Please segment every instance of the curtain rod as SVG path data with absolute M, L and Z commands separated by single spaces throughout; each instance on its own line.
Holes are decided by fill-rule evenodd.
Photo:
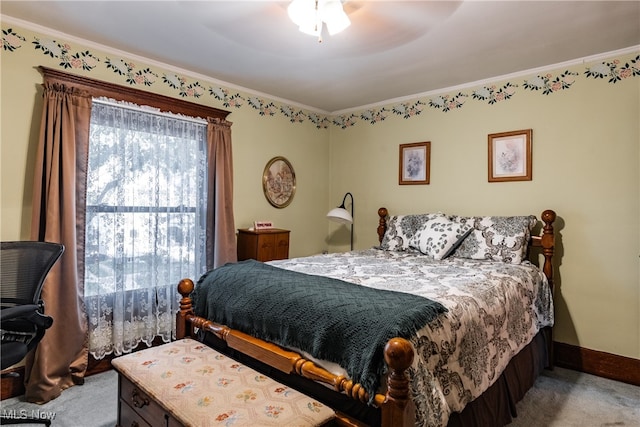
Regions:
M 98 98 L 92 98 L 92 102 L 95 103 L 105 105 L 115 106 L 135 111 L 143 112 L 160 116 L 187 121 L 200 124 L 207 124 L 207 120 L 202 118 L 189 116 L 168 112 L 161 111 L 155 107 L 139 105 L 125 101 L 119 101 L 109 98 L 102 97 Z

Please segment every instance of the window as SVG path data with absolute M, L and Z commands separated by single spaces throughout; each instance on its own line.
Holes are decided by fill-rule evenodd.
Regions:
M 163 113 L 126 104 L 94 100 L 91 115 L 86 203 L 85 263 L 85 299 L 89 321 L 89 350 L 97 359 L 112 352 L 119 354 L 131 350 L 141 341 L 149 344 L 158 335 L 168 342 L 175 327 L 175 316 L 179 296 L 175 290 L 177 282 L 186 277 L 199 277 L 206 269 L 205 241 L 206 237 L 207 127 L 206 122 L 186 117 Z

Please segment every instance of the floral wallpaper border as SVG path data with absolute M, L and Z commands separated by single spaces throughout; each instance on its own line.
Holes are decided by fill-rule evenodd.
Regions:
M 571 89 L 580 73 L 567 70 L 556 75 L 550 73 L 536 76 L 516 82 L 507 82 L 501 86 L 487 85 L 454 94 L 436 95 L 394 105 L 364 110 L 358 113 L 351 113 L 339 115 L 325 115 L 307 111 L 284 104 L 277 105 L 270 101 L 256 96 L 244 95 L 219 86 L 212 86 L 207 83 L 188 79 L 173 73 L 166 73 L 154 70 L 149 67 L 138 69 L 138 65 L 123 58 L 102 57 L 88 50 L 74 50 L 70 44 L 49 38 L 34 37 L 30 44 L 37 51 L 58 61 L 58 67 L 65 69 L 79 70 L 90 72 L 102 65 L 119 77 L 130 86 L 143 86 L 166 85 L 182 98 L 199 98 L 209 96 L 221 103 L 226 108 L 253 108 L 260 116 L 272 117 L 280 113 L 294 123 L 312 122 L 318 129 L 326 129 L 331 125 L 343 129 L 349 128 L 361 122 L 373 125 L 382 121 L 391 115 L 409 119 L 419 115 L 428 107 L 439 110 L 445 113 L 457 109 L 463 108 L 467 101 L 485 102 L 489 105 L 507 101 L 518 94 L 518 90 L 528 90 L 547 96 L 562 91 Z M 587 79 L 600 80 L 613 84 L 625 79 L 640 76 L 640 53 L 626 62 L 616 59 L 585 67 L 583 74 Z M 10 28 L 2 29 L 2 43 L 3 51 L 9 53 L 16 52 L 29 46 L 27 38 Z

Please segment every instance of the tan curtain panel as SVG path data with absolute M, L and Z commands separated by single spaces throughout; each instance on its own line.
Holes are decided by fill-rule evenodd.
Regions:
M 84 265 L 85 193 L 88 152 L 89 127 L 92 101 L 88 93 L 62 84 L 45 82 L 43 112 L 34 172 L 33 206 L 31 230 L 32 240 L 64 243 L 65 251 L 60 260 L 47 277 L 42 293 L 46 313 L 54 318 L 53 326 L 47 330 L 43 339 L 26 361 L 26 400 L 30 402 L 45 403 L 57 397 L 65 389 L 75 384 L 83 384 L 88 361 L 87 340 L 87 323 L 82 301 Z
M 88 363 L 88 348 L 87 317 L 83 301 L 84 297 L 85 220 L 89 135 L 93 96 L 104 96 L 134 102 L 148 98 L 150 104 L 183 114 L 199 117 L 209 116 L 207 130 L 208 157 L 207 198 L 207 269 L 237 260 L 233 204 L 233 176 L 231 134 L 231 123 L 223 118 L 228 112 L 185 102 L 64 73 L 51 69 L 40 67 L 45 75 L 43 113 L 34 169 L 33 205 L 31 231 L 31 240 L 58 242 L 65 245 L 65 253 L 50 273 L 43 288 L 42 297 L 45 303 L 45 311 L 55 320 L 35 351 L 26 360 L 25 381 L 27 402 L 45 403 L 57 397 L 64 389 L 83 382 Z
M 211 269 L 228 263 L 237 261 L 235 229 L 233 211 L 233 170 L 231 132 L 232 123 L 224 119 L 216 118 L 209 118 L 207 132 L 208 154 L 208 182 L 207 213 L 207 268 Z

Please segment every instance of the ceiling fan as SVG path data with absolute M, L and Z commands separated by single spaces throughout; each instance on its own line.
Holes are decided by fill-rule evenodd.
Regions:
M 322 31 L 323 25 L 326 25 L 327 30 L 330 35 L 336 34 L 347 28 L 351 22 L 344 10 L 341 0 L 293 0 L 289 5 L 287 9 L 288 15 L 293 22 L 298 26 L 301 32 L 318 37 L 318 41 L 322 43 Z

